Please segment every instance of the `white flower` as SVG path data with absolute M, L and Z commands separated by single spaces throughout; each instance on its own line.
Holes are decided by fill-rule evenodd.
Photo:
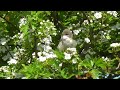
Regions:
M 102 24 L 103 27 L 105 27 L 105 24 Z
M 98 35 L 93 35 L 94 38 L 98 37 L 96 36 Z
M 19 22 L 19 27 L 21 27 L 21 26 L 26 24 L 27 22 L 26 23 L 26 18 L 21 18 Z
M 25 51 L 25 49 L 19 49 L 20 53 L 21 52 Z
M 15 52 L 13 56 L 14 56 L 14 59 L 18 59 L 19 53 L 20 52 Z
M 43 42 L 46 42 L 44 43 L 49 45 L 52 40 L 50 35 L 49 37 L 43 39 Z
M 21 79 L 28 79 L 26 77 L 22 77 Z
M 42 53 L 45 57 L 46 55 L 47 57 L 48 53 L 44 51 Z
M 97 18 L 95 19 L 98 19 L 102 17 L 102 13 L 100 12 L 98 12 L 93 15 Z
M 50 22 L 50 20 L 45 21 L 48 22 Z
M 117 17 L 117 14 L 119 14 L 115 11 L 107 11 L 107 13 L 110 13 L 108 14 L 115 16 L 113 17 Z
M 30 63 L 32 61 L 30 59 L 26 62 Z
M 39 59 L 39 61 L 43 62 L 48 58 L 41 56 L 37 59 Z
M 75 24 L 71 24 L 74 26 L 75 26 Z
M 80 31 L 78 30 L 73 30 L 73 33 L 76 35 L 78 35 Z
M 48 56 L 45 57 L 49 58 L 56 58 L 57 57 L 53 52 L 49 52 Z
M 71 59 L 71 55 L 65 52 L 64 51 L 65 59 Z
M 76 54 L 77 52 L 76 48 L 67 48 L 67 51 L 70 51 L 72 55 Z
M 3 46 L 4 45 L 6 44 L 8 40 L 5 39 L 7 38 L 1 38 L 0 42 Z
M 24 35 L 21 33 L 19 37 L 19 39 L 23 39 Z
M 51 58 L 53 58 L 58 57 L 52 52 L 48 52 L 50 53 L 43 52 L 43 55 L 47 58 L 45 59 Z
M 92 23 L 93 21 L 91 18 L 90 22 Z
M 110 47 L 119 47 L 120 45 L 120 43 L 114 43 L 110 44 Z
M 47 52 L 45 57 L 48 59 L 49 58 L 53 58 L 53 55 L 48 53 Z
M 40 22 L 41 26 L 43 23 L 44 22 Z
M 39 46 L 42 44 L 40 43 L 36 44 Z
M 88 38 L 86 38 L 84 39 L 86 43 L 89 43 L 90 41 L 90 39 Z
M 38 56 L 41 56 L 42 54 L 42 52 L 38 52 Z
M 83 24 L 84 23 L 85 24 L 89 24 L 88 20 L 84 20 Z
M 104 57 L 103 55 L 102 59 L 105 61 L 109 61 L 109 58 L 108 57 Z
M 74 59 L 72 59 L 72 63 L 75 64 L 77 63 L 77 61 L 74 57 Z
M 17 35 L 14 35 L 14 36 L 10 38 L 13 39 L 17 37 Z
M 1 68 L 0 66 L 0 71 L 6 72 L 10 72 L 8 70 L 9 66 L 2 66 Z
M 43 33 L 39 32 L 38 31 L 38 35 L 41 35 Z
M 52 47 L 51 47 L 47 45 L 44 46 L 44 51 L 48 52 L 48 51 L 52 50 Z
M 59 65 L 61 68 L 62 64 L 62 63 L 60 63 Z
M 108 72 L 105 76 L 106 79 L 109 75 Z
M 10 65 L 13 64 L 17 64 L 17 60 L 16 60 L 12 58 L 10 58 L 10 61 L 6 62 Z
M 120 32 L 117 33 L 120 34 Z
M 105 35 L 108 33 L 104 32 L 104 36 Z
M 6 79 L 12 79 L 10 77 L 6 77 Z

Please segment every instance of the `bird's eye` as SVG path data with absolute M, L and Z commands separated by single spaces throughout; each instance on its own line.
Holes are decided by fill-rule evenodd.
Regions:
M 69 35 L 67 33 L 64 35 Z

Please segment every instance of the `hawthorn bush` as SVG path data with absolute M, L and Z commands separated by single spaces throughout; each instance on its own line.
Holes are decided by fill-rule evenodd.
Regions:
M 1 11 L 0 14 L 0 61 L 0 78 L 3 79 L 118 79 L 120 72 L 120 18 L 120 11 Z M 62 31 L 67 28 L 69 29 L 74 33 L 74 38 L 77 42 L 77 48 L 68 48 L 65 52 L 61 52 L 57 50 L 57 46 L 59 42 Z M 71 52 L 73 53 L 68 53 Z

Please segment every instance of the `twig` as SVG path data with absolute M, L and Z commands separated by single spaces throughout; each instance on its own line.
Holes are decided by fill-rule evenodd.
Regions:
M 15 28 L 16 28 L 16 30 L 20 31 L 19 28 L 17 28 L 14 24 L 9 21 L 4 17 L 0 16 L 0 18 L 4 19 L 7 23 L 11 25 Z
M 120 61 L 116 69 L 116 70 L 120 69 Z

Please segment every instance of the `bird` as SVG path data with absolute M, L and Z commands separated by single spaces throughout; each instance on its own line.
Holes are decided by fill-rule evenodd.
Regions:
M 73 39 L 73 34 L 71 30 L 67 29 L 65 29 L 62 33 L 60 41 L 57 47 L 59 50 L 60 51 L 64 51 L 68 48 L 75 48 L 77 44 L 76 40 Z

